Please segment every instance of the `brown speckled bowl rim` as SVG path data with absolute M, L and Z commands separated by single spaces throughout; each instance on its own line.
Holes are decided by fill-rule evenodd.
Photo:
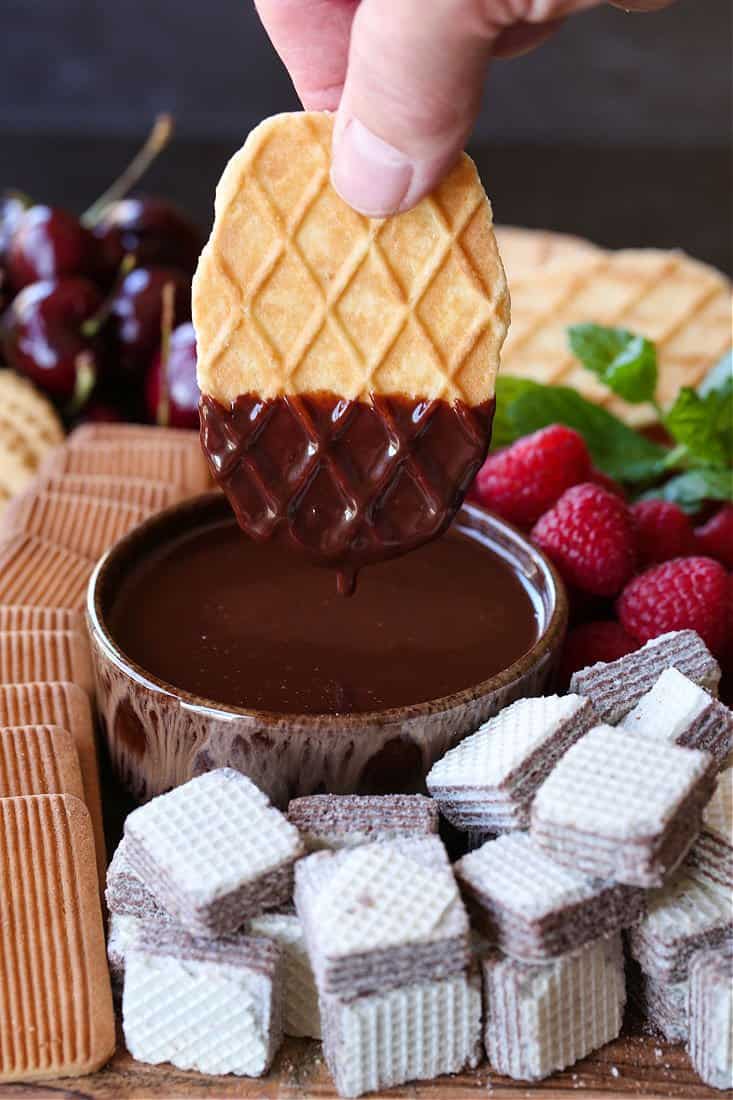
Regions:
M 120 558 L 131 554 L 138 543 L 144 543 L 157 528 L 165 526 L 186 513 L 192 515 L 191 531 L 195 528 L 194 517 L 220 502 L 225 519 L 227 499 L 216 489 L 181 501 L 149 517 L 118 541 L 98 562 L 89 581 L 86 606 L 88 627 L 93 639 L 102 649 L 106 658 L 138 685 L 180 701 L 187 708 L 210 717 L 235 720 L 242 717 L 255 720 L 265 726 L 291 724 L 300 730 L 332 728 L 334 732 L 350 733 L 373 724 L 385 724 L 407 719 L 412 720 L 461 708 L 480 698 L 485 698 L 520 679 L 558 647 L 567 627 L 568 603 L 564 585 L 552 563 L 520 530 L 474 503 L 464 503 L 455 522 L 461 530 L 467 520 L 487 526 L 483 541 L 496 534 L 519 547 L 529 557 L 544 580 L 549 594 L 550 614 L 544 628 L 529 651 L 506 668 L 483 681 L 446 696 L 393 708 L 349 714 L 329 713 L 307 714 L 267 711 L 218 703 L 167 683 L 140 666 L 122 650 L 114 640 L 104 619 L 100 595 L 108 575 Z M 532 580 L 500 543 L 490 547 L 519 572 L 527 586 Z

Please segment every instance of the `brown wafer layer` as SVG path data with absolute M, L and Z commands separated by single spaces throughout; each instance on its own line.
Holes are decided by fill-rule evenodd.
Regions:
M 30 492 L 41 491 L 113 501 L 142 509 L 151 513 L 172 505 L 184 495 L 179 487 L 161 481 L 144 478 L 106 476 L 100 475 L 62 474 L 36 479 Z
M 44 607 L 55 607 L 81 610 L 85 603 L 86 591 L 93 565 L 87 558 L 33 535 L 17 534 L 0 539 L 0 603 L 17 604 L 32 604 Z
M 84 794 L 79 761 L 74 738 L 69 731 L 58 726 L 44 725 L 30 725 L 0 729 L 0 798 L 12 797 L 21 795 L 68 794 L 83 800 Z
M 38 681 L 63 681 L 77 684 L 91 696 L 94 690 L 93 672 L 87 636 L 75 631 L 27 630 L 0 632 L 0 681 L 7 683 L 26 683 Z
M 69 731 L 73 736 L 80 764 L 85 801 L 92 818 L 97 855 L 97 861 L 100 885 L 103 890 L 106 867 L 106 860 L 98 764 L 90 699 L 81 688 L 71 683 L 37 683 L 23 684 L 0 684 L 0 727 L 14 727 L 32 725 L 58 726 Z
M 422 795 L 387 795 L 379 796 L 333 795 L 326 794 L 301 797 L 290 801 L 287 813 L 288 818 L 303 834 L 309 848 L 327 847 L 332 848 L 347 847 L 379 840 L 386 840 L 408 835 L 430 835 L 438 832 L 438 808 L 434 801 Z
M 211 486 L 208 467 L 197 442 L 174 443 L 153 440 L 149 442 L 96 442 L 57 449 L 48 454 L 40 469 L 41 476 L 59 476 L 65 474 L 129 477 L 157 480 L 184 487 L 190 493 L 202 492 Z
M 71 796 L 47 795 L 0 799 L 0 916 L 0 1079 L 7 1081 L 91 1072 L 105 1063 L 115 1050 L 115 1026 L 99 899 L 94 871 L 94 845 L 89 815 L 82 803 Z
M 2 530 L 7 533 L 24 533 L 33 534 L 96 561 L 114 543 L 146 517 L 146 510 L 118 502 L 45 491 L 40 491 L 32 494 L 24 494 L 9 504 L 3 515 Z
M 0 605 L 0 631 L 76 631 L 84 634 L 86 630 L 83 613 L 69 609 L 39 607 L 31 605 Z

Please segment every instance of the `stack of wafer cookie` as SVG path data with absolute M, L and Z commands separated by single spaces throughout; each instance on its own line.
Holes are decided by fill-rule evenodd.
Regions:
M 512 303 L 512 326 L 502 353 L 502 373 L 575 388 L 588 399 L 607 408 L 635 428 L 655 423 L 657 415 L 651 405 L 633 406 L 625 403 L 578 363 L 568 347 L 566 326 L 587 321 L 626 328 L 648 337 L 656 343 L 659 366 L 657 401 L 663 408 L 673 401 L 681 385 L 696 387 L 733 344 L 733 312 L 730 281 L 718 271 L 679 252 L 652 250 L 605 251 L 583 240 L 558 234 L 499 228 L 497 236 L 510 287 Z
M 62 442 L 64 435 L 62 424 L 52 406 L 32 384 L 11 370 L 0 368 L 0 514 L 8 500 L 25 488 L 35 475 L 46 453 Z

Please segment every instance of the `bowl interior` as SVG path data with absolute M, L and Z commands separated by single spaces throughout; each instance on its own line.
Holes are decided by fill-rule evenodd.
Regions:
M 467 504 L 460 511 L 454 525 L 459 531 L 487 548 L 509 565 L 520 579 L 532 603 L 537 621 L 537 640 L 526 653 L 503 670 L 454 694 L 387 710 L 349 714 L 287 715 L 228 705 L 187 692 L 160 679 L 136 663 L 118 644 L 109 626 L 108 614 L 123 581 L 134 567 L 151 552 L 195 530 L 231 518 L 231 513 L 226 499 L 220 492 L 211 492 L 178 504 L 144 522 L 117 543 L 99 563 L 90 581 L 87 609 L 90 628 L 95 641 L 114 664 L 129 677 L 149 689 L 179 698 L 189 706 L 210 713 L 237 715 L 255 715 L 264 722 L 296 717 L 300 726 L 307 725 L 310 717 L 320 726 L 331 717 L 338 726 L 361 725 L 373 718 L 383 720 L 393 713 L 404 717 L 445 710 L 496 690 L 516 679 L 554 647 L 564 631 L 567 614 L 566 600 L 562 585 L 550 563 L 520 532 L 475 505 Z

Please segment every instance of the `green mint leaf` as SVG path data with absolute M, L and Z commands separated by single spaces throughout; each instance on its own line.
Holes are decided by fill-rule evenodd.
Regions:
M 655 394 L 658 374 L 656 350 L 654 344 L 644 337 L 620 328 L 611 328 L 591 323 L 569 326 L 568 337 L 571 350 L 586 368 L 592 371 L 615 393 L 630 403 L 653 402 Z
M 733 385 L 711 390 L 703 398 L 690 387 L 682 387 L 673 405 L 664 416 L 664 425 L 677 444 L 684 447 L 691 460 L 707 465 L 724 467 L 729 463 L 733 444 L 730 438 L 733 427 Z
M 548 386 L 509 376 L 499 377 L 497 384 L 497 419 L 499 426 L 499 437 L 494 439 L 497 445 L 505 445 L 520 437 L 555 423 L 561 423 L 576 430 L 584 437 L 594 463 L 599 469 L 616 479 L 629 482 L 644 482 L 662 475 L 666 469 L 667 449 L 651 441 L 627 426 L 607 411 L 587 401 L 574 390 L 566 387 Z
M 684 473 L 672 478 L 660 487 L 652 489 L 643 494 L 640 499 L 659 498 L 676 503 L 687 512 L 694 513 L 707 501 L 733 501 L 733 471 L 704 467 Z

